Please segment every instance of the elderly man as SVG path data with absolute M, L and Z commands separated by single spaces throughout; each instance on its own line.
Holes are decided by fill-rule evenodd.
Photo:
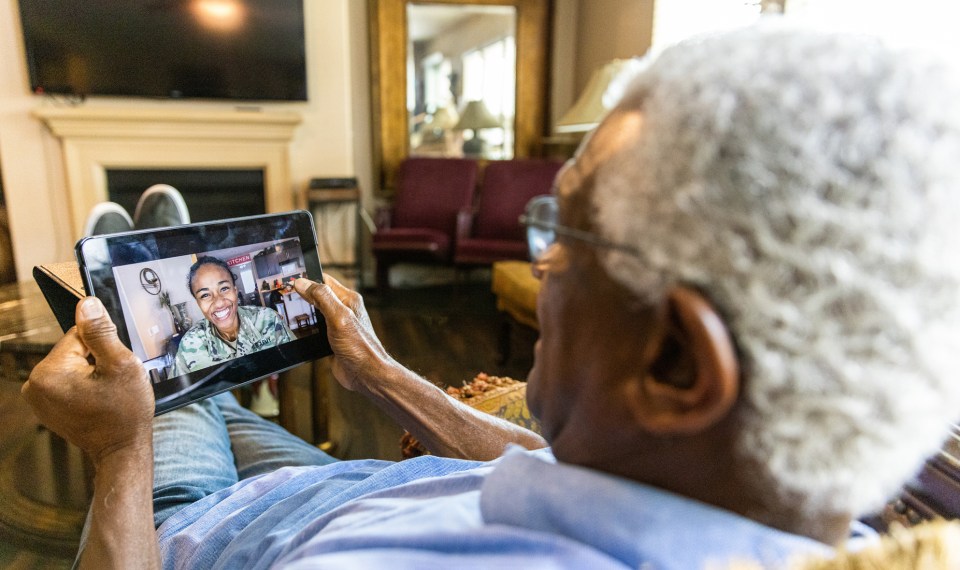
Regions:
M 90 453 L 97 470 L 89 537 L 80 562 L 96 567 L 158 564 L 170 567 L 449 567 L 696 568 L 749 558 L 774 567 L 795 554 L 823 554 L 849 537 L 851 519 L 877 507 L 935 450 L 960 412 L 960 385 L 952 375 L 960 349 L 958 227 L 959 90 L 944 73 L 867 39 L 798 31 L 773 24 L 693 41 L 666 51 L 632 82 L 624 97 L 558 177 L 556 203 L 532 207 L 524 221 L 548 242 L 534 263 L 543 284 L 538 308 L 541 330 L 526 395 L 547 440 L 460 405 L 392 359 L 378 342 L 359 296 L 330 278 L 326 285 L 299 280 L 296 288 L 324 313 L 334 354 L 333 373 L 346 388 L 366 394 L 438 455 L 401 462 L 338 462 L 245 414 L 229 396 L 220 396 L 152 420 L 152 397 L 143 370 L 117 338 L 98 301 L 88 298 L 78 306 L 78 325 L 33 372 L 23 391 L 44 422 Z

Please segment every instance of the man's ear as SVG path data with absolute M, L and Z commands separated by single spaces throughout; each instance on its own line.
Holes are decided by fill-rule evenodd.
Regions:
M 690 434 L 705 430 L 727 416 L 736 401 L 740 388 L 739 368 L 734 346 L 724 323 L 711 304 L 698 291 L 678 285 L 668 292 L 666 310 L 662 315 L 661 339 L 648 354 L 647 368 L 643 377 L 637 379 L 639 390 L 635 393 L 631 403 L 635 419 L 645 429 L 653 433 L 666 434 Z

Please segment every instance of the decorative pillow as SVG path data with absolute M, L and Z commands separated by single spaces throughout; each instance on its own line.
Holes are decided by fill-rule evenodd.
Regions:
M 526 382 L 506 377 L 491 376 L 482 372 L 471 380 L 464 383 L 462 387 L 449 386 L 446 390 L 449 395 L 479 410 L 504 419 L 539 433 L 540 426 L 527 408 L 525 396 Z M 430 453 L 411 434 L 405 433 L 401 440 L 403 458 L 414 457 Z

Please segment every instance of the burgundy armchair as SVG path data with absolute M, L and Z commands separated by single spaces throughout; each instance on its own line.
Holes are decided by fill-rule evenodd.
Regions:
M 524 230 L 518 220 L 529 200 L 535 196 L 549 194 L 558 171 L 563 166 L 561 162 L 539 159 L 516 159 L 489 163 L 485 169 L 476 209 L 464 208 L 458 215 L 454 262 L 461 265 L 489 265 L 496 261 L 513 259 L 528 260 L 528 250 Z
M 377 266 L 377 287 L 382 291 L 389 289 L 389 270 L 391 265 L 400 262 L 433 263 L 449 263 L 452 258 L 458 211 L 469 207 L 472 202 L 477 180 L 478 168 L 476 161 L 463 159 L 417 157 L 405 159 L 398 170 L 395 200 L 391 211 L 373 236 L 372 247 Z

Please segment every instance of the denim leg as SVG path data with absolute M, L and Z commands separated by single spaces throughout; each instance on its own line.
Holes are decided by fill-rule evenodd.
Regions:
M 231 393 L 227 392 L 157 417 L 154 421 L 154 472 L 153 501 L 155 526 L 159 527 L 172 514 L 200 499 L 232 485 L 241 479 L 269 472 L 285 466 L 326 465 L 337 460 L 273 423 L 267 421 L 239 405 Z M 90 523 L 89 513 L 83 529 L 76 565 L 85 545 Z
M 240 480 L 270 472 L 285 466 L 314 466 L 332 463 L 338 460 L 290 433 L 278 425 L 268 421 L 241 406 L 231 394 L 227 393 L 214 397 L 225 421 L 235 460 L 236 470 Z
M 154 418 L 154 455 L 155 459 L 153 495 L 155 526 L 159 527 L 167 518 L 182 508 L 206 496 L 232 485 L 239 480 L 225 421 L 217 402 L 219 395 Z

